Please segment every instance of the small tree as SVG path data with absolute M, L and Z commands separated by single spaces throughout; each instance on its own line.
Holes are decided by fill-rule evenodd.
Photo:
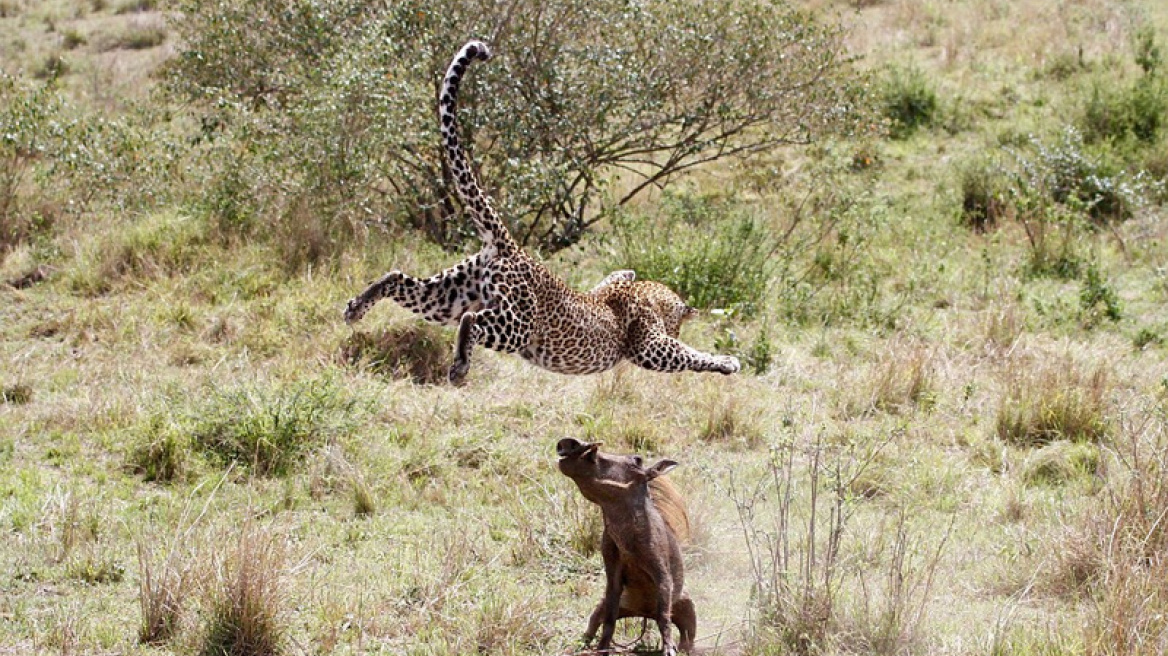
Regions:
M 860 85 L 843 51 L 842 30 L 778 0 L 668 2 L 664 0 L 411 0 L 386 4 L 356 0 L 181 0 L 173 20 L 183 45 L 168 74 L 169 89 L 197 103 L 209 141 L 227 130 L 246 147 L 230 149 L 234 167 L 242 156 L 262 174 L 253 194 L 234 196 L 253 204 L 245 210 L 260 213 L 295 206 L 288 198 L 310 198 L 317 215 L 339 218 L 329 229 L 343 232 L 375 216 L 418 228 L 442 245 L 457 246 L 467 235 L 442 157 L 434 112 L 436 87 L 451 55 L 469 37 L 487 38 L 496 49 L 497 59 L 467 76 L 461 120 L 484 180 L 517 239 L 525 245 L 553 251 L 574 243 L 610 210 L 700 164 L 784 144 L 807 143 L 820 134 L 845 130 L 854 122 Z

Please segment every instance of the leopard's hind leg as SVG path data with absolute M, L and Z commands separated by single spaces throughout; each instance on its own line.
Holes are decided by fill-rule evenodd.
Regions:
M 462 383 L 469 369 L 471 352 L 476 344 L 501 352 L 514 353 L 529 345 L 532 331 L 532 318 L 529 312 L 536 302 L 530 289 L 520 286 L 509 292 L 492 296 L 491 306 L 475 312 L 467 312 L 461 316 L 455 347 L 455 359 L 448 373 L 449 382 L 457 385 Z
M 406 309 L 421 315 L 429 322 L 447 325 L 456 325 L 464 314 L 483 308 L 483 294 L 479 286 L 483 268 L 481 253 L 427 279 L 418 279 L 396 270 L 390 272 L 347 303 L 343 318 L 349 325 L 357 322 L 381 299 L 390 298 Z

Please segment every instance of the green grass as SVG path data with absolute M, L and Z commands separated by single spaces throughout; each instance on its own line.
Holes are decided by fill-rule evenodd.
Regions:
M 914 70 L 901 95 L 936 98 L 931 118 L 908 132 L 771 152 L 736 166 L 703 167 L 684 181 L 687 192 L 638 202 L 629 225 L 613 226 L 546 263 L 582 290 L 630 262 L 640 278 L 664 280 L 704 307 L 735 309 L 729 316 L 702 314 L 681 329 L 687 344 L 740 355 L 749 370 L 736 376 L 658 375 L 629 366 L 589 378 L 552 375 L 511 356 L 478 350 L 465 387 L 444 384 L 454 334 L 384 302 L 354 331 L 340 320 L 344 302 L 390 268 L 427 276 L 461 258 L 370 222 L 361 238 L 330 242 L 327 217 L 313 217 L 302 235 L 226 229 L 203 217 L 205 157 L 231 153 L 227 137 L 155 96 L 158 64 L 170 47 L 105 52 L 102 45 L 159 16 L 139 2 L 0 2 L 1 66 L 27 83 L 55 53 L 70 64 L 53 84 L 65 103 L 47 126 L 68 124 L 88 112 L 131 125 L 115 140 L 106 132 L 85 133 L 90 157 L 111 142 L 126 150 L 103 163 L 105 195 L 40 166 L 18 191 L 23 210 L 0 260 L 0 652 L 144 654 L 261 653 L 571 654 L 604 587 L 599 514 L 555 468 L 554 443 L 565 436 L 605 441 L 604 449 L 678 460 L 672 479 L 686 497 L 695 536 L 685 550 L 687 586 L 699 613 L 698 647 L 708 654 L 1133 654 L 1162 638 L 1168 610 L 1164 466 L 1168 214 L 1153 182 L 1167 160 L 1162 126 L 1148 142 L 1134 118 L 1121 130 L 1067 143 L 1065 127 L 1084 123 L 1090 101 L 1139 117 L 1136 89 L 1168 29 L 1164 3 L 1099 0 L 1052 13 L 1045 2 L 866 2 L 846 15 L 855 52 L 872 71 Z M 1010 175 L 1026 163 L 1066 175 L 1067 195 L 1028 206 L 1008 191 Z M 1101 178 L 1132 181 L 1142 168 L 1145 199 L 1093 218 Z M 1041 267 L 1021 212 L 1042 207 L 1049 225 Z M 7 284 L 45 265 L 47 274 L 19 288 Z M 627 620 L 617 640 L 633 643 L 641 624 Z M 183 149 L 193 133 L 204 139 L 196 156 Z

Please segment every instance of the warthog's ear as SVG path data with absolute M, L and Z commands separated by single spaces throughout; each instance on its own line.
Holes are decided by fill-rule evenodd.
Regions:
M 678 466 L 678 462 L 668 459 L 663 459 L 650 467 L 645 471 L 649 480 L 657 477 L 666 474 Z

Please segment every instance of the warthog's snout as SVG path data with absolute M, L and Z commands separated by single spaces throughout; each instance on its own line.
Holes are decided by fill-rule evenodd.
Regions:
M 572 458 L 577 457 L 587 452 L 595 450 L 601 446 L 602 442 L 590 443 L 585 443 L 573 438 L 565 438 L 558 441 L 556 448 L 557 455 L 561 458 Z

